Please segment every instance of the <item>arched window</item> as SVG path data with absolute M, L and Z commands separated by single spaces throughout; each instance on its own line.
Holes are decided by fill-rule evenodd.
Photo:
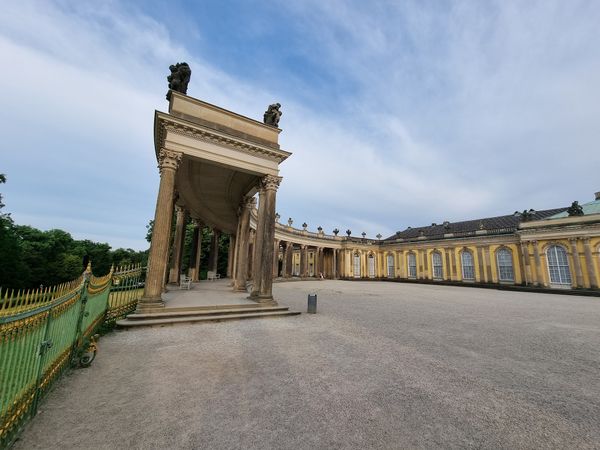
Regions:
M 374 254 L 369 254 L 368 257 L 368 274 L 369 278 L 374 278 L 375 276 L 375 259 L 373 255 Z
M 514 281 L 514 271 L 513 264 L 512 255 L 511 251 L 505 248 L 500 248 L 496 253 L 498 271 L 499 281 Z
M 353 267 L 354 277 L 356 278 L 360 278 L 361 276 L 360 265 L 360 253 L 356 252 L 353 257 Z
M 436 251 L 432 253 L 433 280 L 434 279 L 440 280 L 443 279 L 443 268 L 442 257 L 440 253 Z
M 387 257 L 387 276 L 392 279 L 395 275 L 394 259 L 394 255 L 390 253 Z
M 408 278 L 415 278 L 417 277 L 417 273 L 416 256 L 414 253 L 409 253 L 408 256 Z
M 571 285 L 571 277 L 567 253 L 563 246 L 553 245 L 546 250 L 550 280 L 551 284 L 567 285 Z
M 465 249 L 461 254 L 463 280 L 474 280 L 475 278 L 474 265 L 473 256 L 471 252 Z

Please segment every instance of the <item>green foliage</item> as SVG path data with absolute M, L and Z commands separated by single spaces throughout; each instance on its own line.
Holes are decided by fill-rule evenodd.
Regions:
M 74 240 L 70 234 L 58 229 L 43 231 L 29 226 L 15 225 L 9 214 L 4 214 L 1 210 L 4 206 L 0 194 L 0 286 L 4 289 L 35 288 L 41 285 L 50 286 L 75 279 L 82 273 L 84 258 L 91 260 L 94 274 L 101 275 L 108 273 L 112 264 L 116 266 L 135 264 L 147 265 L 147 251 L 141 252 L 130 249 L 119 249 L 112 251 L 109 244 L 93 242 L 89 240 Z M 0 183 L 6 182 L 6 176 L 0 173 Z

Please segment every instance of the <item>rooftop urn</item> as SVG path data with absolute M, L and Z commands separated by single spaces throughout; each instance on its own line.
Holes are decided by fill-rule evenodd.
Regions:
M 293 223 L 293 219 L 290 217 L 287 222 L 288 226 L 291 227 Z
M 305 221 L 302 225 L 304 231 L 308 230 L 307 229 L 307 225 L 308 226 L 306 222 Z
M 379 232 L 376 236 L 378 240 L 381 240 L 382 236 Z
M 339 230 L 340 229 L 336 228 L 333 230 L 334 235 L 337 236 L 339 232 Z
M 366 236 L 366 232 L 362 232 L 361 234 L 363 239 L 365 239 Z
M 279 222 L 280 217 L 281 217 L 279 213 L 277 213 L 276 212 L 275 217 L 276 222 Z
M 349 228 L 347 231 L 346 229 L 346 233 L 349 238 L 351 234 L 351 230 Z
M 320 235 L 321 233 L 322 235 L 322 231 L 323 229 L 320 225 L 317 229 Z

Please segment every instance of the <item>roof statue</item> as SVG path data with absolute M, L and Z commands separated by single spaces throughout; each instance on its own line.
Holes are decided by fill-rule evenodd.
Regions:
M 183 62 L 184 63 L 177 63 L 169 67 L 171 74 L 167 78 L 169 85 L 169 91 L 166 96 L 167 100 L 170 100 L 171 96 L 171 91 L 176 91 L 186 95 L 187 89 L 191 76 L 191 69 L 187 63 Z
M 579 205 L 578 201 L 574 201 L 571 206 L 567 209 L 568 216 L 582 216 L 585 214 L 581 205 Z
M 264 114 L 263 122 L 267 125 L 275 127 L 278 127 L 279 122 L 282 112 L 280 111 L 281 105 L 280 103 L 270 104 L 267 110 Z

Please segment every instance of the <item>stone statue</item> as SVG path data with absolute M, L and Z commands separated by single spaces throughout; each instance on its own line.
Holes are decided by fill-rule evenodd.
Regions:
M 184 63 L 178 63 L 169 67 L 171 74 L 167 78 L 169 85 L 169 91 L 166 96 L 167 100 L 170 100 L 171 96 L 171 91 L 176 91 L 186 95 L 187 89 L 191 76 L 191 69 L 187 63 L 183 62 Z
M 264 114 L 263 121 L 266 125 L 269 125 L 274 127 L 278 127 L 279 122 L 281 115 L 282 117 L 282 112 L 280 111 L 281 105 L 280 103 L 270 104 L 267 110 Z
M 567 209 L 568 216 L 583 216 L 584 212 L 582 206 L 578 204 L 578 201 L 574 201 L 571 206 Z

